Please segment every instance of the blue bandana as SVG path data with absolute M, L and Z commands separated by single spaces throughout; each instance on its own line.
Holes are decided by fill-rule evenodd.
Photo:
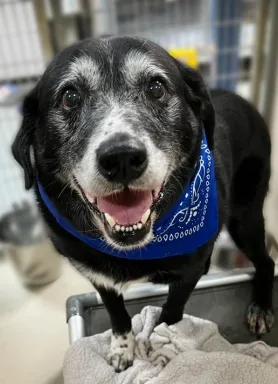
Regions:
M 192 179 L 185 189 L 183 193 L 168 213 L 154 224 L 154 237 L 151 243 L 142 248 L 128 251 L 120 251 L 113 248 L 108 245 L 104 238 L 100 237 L 92 237 L 80 232 L 76 230 L 68 220 L 61 216 L 45 192 L 41 184 L 38 183 L 39 191 L 43 201 L 58 223 L 61 227 L 73 236 L 77 238 L 90 247 L 107 254 L 120 258 L 139 260 L 147 260 L 163 258 L 174 256 L 190 254 L 209 241 L 216 233 L 218 229 L 218 208 L 215 175 L 214 163 L 212 154 L 208 147 L 205 134 L 203 134 L 200 155 L 196 166 L 194 175 Z

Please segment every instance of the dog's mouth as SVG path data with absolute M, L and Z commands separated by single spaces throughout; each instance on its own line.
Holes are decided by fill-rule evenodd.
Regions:
M 102 221 L 106 237 L 107 236 L 111 239 L 113 244 L 118 245 L 122 247 L 140 245 L 151 231 L 153 222 L 155 217 L 155 209 L 158 203 L 163 198 L 163 192 L 161 187 L 154 190 L 137 190 L 126 188 L 120 192 L 115 193 L 108 196 L 98 197 L 93 197 L 87 193 L 83 193 L 90 206 Z

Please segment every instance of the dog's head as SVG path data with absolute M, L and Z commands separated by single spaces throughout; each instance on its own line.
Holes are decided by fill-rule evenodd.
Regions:
M 87 207 L 91 221 L 87 226 L 95 225 L 109 244 L 119 249 L 126 249 L 145 246 L 152 238 L 154 221 L 166 211 L 181 193 L 192 174 L 199 152 L 203 128 L 206 133 L 209 146 L 213 147 L 214 112 L 207 90 L 199 74 L 176 61 L 163 49 L 150 41 L 134 38 L 105 37 L 100 39 L 82 41 L 61 52 L 50 65 L 35 88 L 25 99 L 23 110 L 24 116 L 22 126 L 13 145 L 13 155 L 24 169 L 26 188 L 30 188 L 34 181 L 34 172 L 30 157 L 30 146 L 34 149 L 36 169 L 40 178 L 46 176 L 61 185 L 72 190 L 71 197 Z

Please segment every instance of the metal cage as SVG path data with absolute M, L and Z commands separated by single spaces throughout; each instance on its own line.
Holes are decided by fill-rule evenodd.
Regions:
M 151 39 L 160 44 L 166 49 L 182 53 L 184 49 L 193 52 L 196 57 L 196 64 L 210 85 L 235 90 L 246 97 L 250 97 L 251 83 L 251 70 L 255 40 L 255 16 L 258 1 L 252 0 L 93 0 L 86 3 L 92 28 L 84 34 L 100 34 L 137 35 Z M 18 105 L 21 101 L 20 96 L 35 83 L 44 70 L 47 61 L 55 51 L 58 39 L 57 35 L 60 30 L 53 28 L 54 17 L 59 3 L 59 18 L 56 24 L 62 25 L 71 38 L 63 37 L 69 43 L 80 36 L 80 23 L 73 22 L 73 16 L 84 17 L 85 2 L 80 0 L 62 1 L 30 1 L 1 0 L 0 5 L 0 86 L 0 146 L 1 166 L 0 183 L 1 187 L 0 216 L 10 210 L 13 204 L 24 199 L 32 199 L 32 195 L 24 191 L 21 171 L 10 156 L 10 145 L 20 123 L 21 117 Z M 17 95 L 13 102 L 6 102 L 8 93 Z

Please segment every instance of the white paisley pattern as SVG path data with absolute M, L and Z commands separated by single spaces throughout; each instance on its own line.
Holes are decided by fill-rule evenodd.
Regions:
M 194 179 L 186 189 L 182 199 L 179 201 L 180 208 L 165 227 L 165 224 L 155 229 L 155 235 L 153 242 L 161 243 L 181 239 L 196 233 L 203 227 L 206 216 L 209 199 L 209 195 L 211 184 L 212 160 L 210 151 L 207 146 L 207 144 L 203 139 L 201 147 L 201 153 L 196 168 Z

